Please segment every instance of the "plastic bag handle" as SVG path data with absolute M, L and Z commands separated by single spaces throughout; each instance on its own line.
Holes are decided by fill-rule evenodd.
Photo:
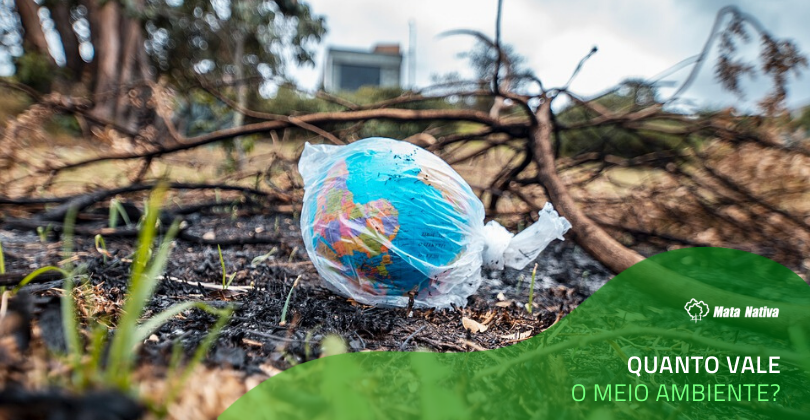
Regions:
M 504 270 L 504 266 L 520 270 L 536 259 L 542 250 L 546 248 L 551 241 L 555 239 L 564 240 L 563 235 L 571 228 L 571 224 L 556 212 L 551 203 L 547 203 L 539 213 L 539 219 L 526 229 L 516 235 L 509 232 L 501 225 L 495 221 L 490 221 L 484 228 L 485 244 L 483 254 L 483 266 L 490 269 Z

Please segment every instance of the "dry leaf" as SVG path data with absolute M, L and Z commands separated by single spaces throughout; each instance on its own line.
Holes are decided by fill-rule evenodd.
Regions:
M 489 325 L 492 321 L 495 315 L 495 311 L 489 310 L 484 316 L 481 323 L 485 325 Z
M 469 318 L 463 316 L 462 321 L 463 327 L 473 333 L 484 332 L 487 330 L 487 326 Z

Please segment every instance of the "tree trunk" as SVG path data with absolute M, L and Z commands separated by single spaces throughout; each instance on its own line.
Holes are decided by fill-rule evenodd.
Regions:
M 39 6 L 32 0 L 15 0 L 16 9 L 19 15 L 24 33 L 23 38 L 23 44 L 25 52 L 35 52 L 49 58 L 51 63 L 56 64 L 49 52 L 47 41 L 38 14 Z
M 117 100 L 115 120 L 123 124 L 128 128 L 133 129 L 130 116 L 131 107 L 129 103 L 129 96 L 126 87 L 133 84 L 138 77 L 142 77 L 139 63 L 141 55 L 139 50 L 144 48 L 143 44 L 144 40 L 140 23 L 134 19 L 127 19 L 125 23 L 124 40 L 123 52 L 121 70 L 118 81 L 119 86 L 123 89 L 119 94 Z
M 62 43 L 66 60 L 65 65 L 70 72 L 71 79 L 76 82 L 81 78 L 84 65 L 85 64 L 81 57 L 79 50 L 79 41 L 73 29 L 70 14 L 71 2 L 65 1 L 58 1 L 51 7 L 52 18 L 54 22 Z
M 120 4 L 115 1 L 108 1 L 98 9 L 98 35 L 94 41 L 95 54 L 94 59 L 98 64 L 94 94 L 95 106 L 92 113 L 97 117 L 110 120 L 114 118 L 117 105 L 117 93 L 119 82 L 118 77 L 121 63 L 122 41 L 121 30 L 122 22 Z
M 579 245 L 617 274 L 644 259 L 640 254 L 622 245 L 608 234 L 585 214 L 570 194 L 567 187 L 558 176 L 556 169 L 556 164 L 551 142 L 553 129 L 551 119 L 550 98 L 546 98 L 536 113 L 539 124 L 530 128 L 530 135 L 534 145 L 534 154 L 538 169 L 538 180 L 545 188 L 551 201 L 557 210 L 571 222 L 573 232 Z

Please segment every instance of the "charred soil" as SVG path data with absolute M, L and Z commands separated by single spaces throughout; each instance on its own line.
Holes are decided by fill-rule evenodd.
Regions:
M 247 377 L 266 377 L 300 363 L 321 357 L 320 343 L 328 334 L 342 337 L 349 351 L 410 351 L 421 349 L 444 352 L 461 352 L 499 348 L 530 338 L 556 323 L 613 276 L 610 272 L 570 241 L 554 243 L 539 256 L 531 314 L 527 310 L 532 264 L 522 271 L 487 272 L 485 281 L 464 307 L 445 310 L 369 307 L 325 289 L 304 250 L 296 220 L 288 214 L 219 213 L 208 210 L 186 216 L 186 226 L 175 244 L 168 267 L 147 309 L 147 317 L 182 301 L 199 300 L 216 307 L 233 306 L 234 313 L 204 360 L 206 371 L 226 370 Z M 20 360 L 8 355 L 0 360 L 2 386 L 33 391 L 45 385 L 29 378 L 33 364 L 19 361 L 62 352 L 65 346 L 59 307 L 60 279 L 26 285 L 28 303 L 18 310 L 22 319 L 31 319 L 14 327 L 16 336 L 34 338 L 18 346 Z M 89 282 L 81 287 L 82 293 L 90 293 L 92 305 L 80 314 L 80 319 L 108 319 L 113 325 L 126 295 L 135 237 L 106 237 L 106 250 L 97 249 L 92 237 L 76 236 L 73 262 L 86 265 Z M 142 374 L 159 383 L 177 344 L 190 355 L 206 335 L 216 318 L 202 311 L 190 310 L 168 321 L 145 341 L 138 356 Z M 5 225 L 0 230 L 8 273 L 28 273 L 39 267 L 58 264 L 62 258 L 60 240 Z M 227 277 L 233 279 L 227 288 L 222 286 L 223 273 L 217 245 L 221 247 Z M 465 326 L 464 318 L 486 326 L 476 333 Z M 103 221 L 89 221 L 85 228 L 103 228 Z M 284 320 L 281 316 L 289 294 L 289 306 Z

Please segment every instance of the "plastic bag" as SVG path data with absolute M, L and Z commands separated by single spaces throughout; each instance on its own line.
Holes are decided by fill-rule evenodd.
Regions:
M 475 292 L 482 282 L 481 266 L 497 269 L 508 267 L 523 269 L 555 238 L 559 239 L 571 227 L 567 220 L 557 215 L 550 203 L 541 211 L 539 220 L 518 235 L 514 235 L 496 222 L 483 223 L 485 214 L 483 205 L 467 183 L 445 162 L 431 153 L 410 143 L 384 138 L 367 138 L 346 146 L 306 145 L 298 166 L 304 181 L 305 192 L 301 217 L 301 229 L 307 252 L 325 283 L 330 289 L 362 303 L 381 306 L 407 306 L 412 296 L 415 307 L 434 307 L 465 306 L 468 296 Z

